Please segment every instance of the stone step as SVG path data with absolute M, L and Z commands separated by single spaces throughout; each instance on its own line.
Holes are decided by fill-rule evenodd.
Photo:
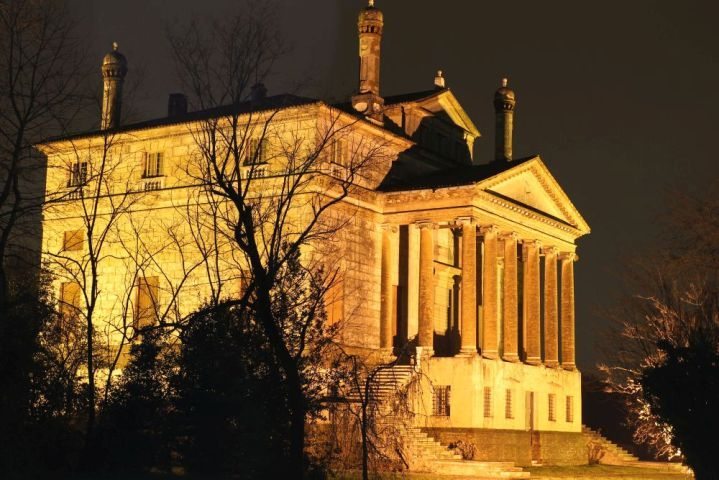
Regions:
M 441 473 L 444 475 L 450 475 L 480 477 L 495 478 L 530 478 L 530 473 L 514 467 L 508 467 L 502 462 L 480 462 L 468 460 L 440 460 L 433 463 L 433 470 L 437 473 Z
M 678 462 L 667 462 L 645 461 L 636 461 L 632 462 L 628 462 L 627 465 L 639 468 L 643 468 L 667 472 L 672 472 L 687 474 L 691 474 L 692 470 L 688 467 Z

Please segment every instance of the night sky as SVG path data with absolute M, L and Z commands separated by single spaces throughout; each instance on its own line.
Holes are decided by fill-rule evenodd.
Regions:
M 508 76 L 517 96 L 514 157 L 539 153 L 591 227 L 592 233 L 579 241 L 580 260 L 576 265 L 578 360 L 581 369 L 588 370 L 596 361 L 595 343 L 603 324 L 601 310 L 614 302 L 621 286 L 622 259 L 658 235 L 657 222 L 669 187 L 705 188 L 718 172 L 715 155 L 719 106 L 719 1 L 630 0 L 578 1 L 376 0 L 385 15 L 382 66 L 382 93 L 388 95 L 430 89 L 436 69 L 444 70 L 447 83 L 482 132 L 475 161 L 481 164 L 491 160 L 493 132 L 492 98 L 502 76 Z M 185 23 L 194 16 L 221 16 L 240 3 L 235 0 L 70 0 L 70 6 L 81 18 L 80 31 L 90 59 L 97 58 L 97 82 L 100 87 L 99 62 L 115 40 L 129 60 L 130 76 L 143 77 L 135 115 L 138 119 L 164 116 L 168 93 L 179 90 L 165 37 L 165 27 Z M 268 83 L 270 95 L 284 91 L 332 99 L 347 99 L 356 87 L 357 49 L 356 14 L 366 3 L 361 0 L 280 0 L 280 22 L 291 54 L 278 64 L 277 73 Z

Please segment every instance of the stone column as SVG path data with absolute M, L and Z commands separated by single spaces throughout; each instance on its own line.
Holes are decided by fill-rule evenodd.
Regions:
M 433 235 L 434 225 L 429 222 L 423 222 L 419 224 L 420 232 L 420 260 L 419 293 L 419 321 L 418 346 L 423 348 L 423 352 L 429 355 L 433 355 L 434 325 L 434 293 L 435 288 L 434 281 L 434 240 Z
M 420 233 L 418 227 L 414 224 L 408 225 L 407 258 L 407 306 L 408 338 L 414 338 L 418 333 L 419 280 L 419 253 Z
M 461 291 L 461 342 L 460 355 L 477 355 L 477 309 L 476 286 L 476 227 L 471 218 L 457 219 L 462 228 L 462 249 L 461 266 L 462 270 Z
M 482 285 L 482 356 L 489 358 L 498 358 L 497 305 L 497 226 L 485 226 L 480 228 L 484 238 L 483 243 L 484 247 L 483 258 Z
M 524 284 L 523 293 L 524 315 L 524 344 L 526 355 L 526 363 L 536 365 L 541 363 L 541 343 L 540 320 L 541 313 L 540 294 L 540 274 L 539 253 L 540 245 L 538 241 L 534 240 L 525 240 L 523 248 L 524 260 Z
M 553 247 L 544 248 L 544 327 L 545 349 L 545 364 L 549 367 L 558 367 L 558 301 L 557 278 L 557 249 Z
M 382 249 L 381 272 L 381 300 L 380 323 L 380 348 L 387 353 L 391 353 L 393 346 L 393 321 L 395 308 L 394 290 L 392 280 L 393 267 L 397 261 L 393 247 L 393 236 L 397 231 L 397 227 L 392 225 L 382 225 Z
M 517 283 L 518 279 L 517 250 L 517 234 L 512 232 L 503 234 L 501 238 L 504 242 L 504 288 L 503 293 L 504 297 L 503 312 L 503 359 L 507 361 L 515 362 L 519 361 L 518 348 L 518 287 Z
M 577 258 L 576 254 L 569 252 L 560 254 L 561 266 L 561 334 L 562 338 L 561 345 L 561 363 L 563 368 L 570 370 L 575 369 L 575 316 L 574 293 L 574 281 L 573 264 Z

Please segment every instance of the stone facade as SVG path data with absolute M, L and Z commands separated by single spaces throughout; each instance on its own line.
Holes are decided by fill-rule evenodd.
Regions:
M 350 107 L 290 96 L 256 101 L 238 119 L 251 134 L 268 125 L 268 160 L 253 183 L 259 191 L 270 190 L 282 177 L 280 144 L 298 139 L 311 144 L 325 125 L 345 133 L 335 146 L 345 148 L 345 159 L 360 149 L 377 148 L 373 167 L 356 178 L 350 194 L 327 214 L 343 224 L 332 241 L 304 253 L 337 267 L 340 275 L 331 310 L 331 320 L 340 324 L 343 342 L 347 347 L 413 363 L 424 379 L 417 400 L 417 424 L 450 438 L 458 432 L 476 437 L 490 459 L 531 460 L 531 436 L 537 432 L 550 444 L 571 445 L 556 462 L 573 464 L 578 447 L 574 435 L 581 431 L 580 373 L 575 368 L 574 266 L 577 240 L 590 229 L 538 156 L 512 160 L 511 144 L 497 146 L 497 159 L 483 165 L 473 160 L 474 142 L 481 135 L 443 79 L 430 91 L 381 98 L 379 88 L 379 44 L 384 23 L 380 12 L 371 4 L 360 16 L 362 70 L 359 90 Z M 214 236 L 218 229 L 207 214 L 203 190 L 197 183 L 198 133 L 203 116 L 196 113 L 54 140 L 38 147 L 48 157 L 47 196 L 57 198 L 44 209 L 43 242 L 46 262 L 55 270 L 57 295 L 78 276 L 71 265 L 83 264 L 89 245 L 68 249 L 67 234 L 86 228 L 86 205 L 100 191 L 98 232 L 112 218 L 98 271 L 102 284 L 97 311 L 109 344 L 117 343 L 117 327 L 137 320 L 141 289 L 157 289 L 150 295 L 161 313 L 182 317 L 213 296 L 232 296 L 241 291 L 245 266 L 235 258 L 231 238 Z M 333 196 L 331 179 L 343 175 L 343 160 L 325 153 L 317 158 L 316 174 L 309 188 Z M 510 142 L 515 96 L 505 83 L 498 92 L 498 129 L 497 142 Z M 208 263 L 201 239 L 217 239 L 213 261 Z M 106 165 L 101 190 L 93 190 L 100 165 Z M 444 392 L 442 409 L 437 408 L 439 390 Z

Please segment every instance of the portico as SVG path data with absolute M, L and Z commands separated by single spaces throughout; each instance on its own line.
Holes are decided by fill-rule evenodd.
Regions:
M 480 355 L 485 358 L 552 367 L 574 368 L 574 330 L 573 267 L 576 256 L 572 251 L 561 251 L 559 246 L 544 245 L 538 238 L 530 238 L 500 226 L 484 222 L 480 216 L 463 216 L 444 221 L 422 219 L 411 223 L 384 225 L 382 231 L 382 253 L 381 348 L 385 350 L 402 346 L 413 339 L 410 328 L 400 328 L 391 322 L 417 323 L 416 343 L 425 355 L 460 356 Z M 456 305 L 448 305 L 437 300 L 438 292 L 449 292 L 455 287 L 436 273 L 447 264 L 459 270 L 459 300 Z M 417 284 L 416 295 L 411 295 L 411 289 L 398 290 L 397 285 L 391 285 L 392 271 L 403 256 L 407 262 L 403 285 Z M 446 335 L 454 326 L 458 332 L 458 342 L 449 350 L 440 351 L 435 344 L 436 337 Z M 416 229 L 419 233 L 419 242 L 394 242 L 391 236 L 403 233 L 408 236 Z M 402 314 L 395 314 L 403 299 L 408 306 Z M 391 338 L 393 332 L 407 332 L 407 338 Z M 452 314 L 456 310 L 459 325 L 453 324 Z M 446 308 L 444 312 L 436 311 L 439 304 Z M 441 253 L 443 244 L 447 244 L 447 252 Z M 394 294 L 399 290 L 404 299 Z M 408 308 L 415 301 L 416 309 Z M 416 311 L 417 319 L 409 318 Z

